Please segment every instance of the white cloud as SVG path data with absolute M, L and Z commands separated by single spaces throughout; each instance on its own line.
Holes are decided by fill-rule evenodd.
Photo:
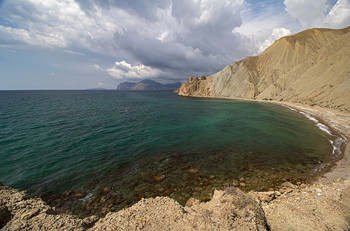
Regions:
M 18 28 L 7 27 L 0 25 L 0 36 L 4 41 L 6 38 L 6 42 L 10 42 L 12 43 L 15 41 L 25 43 L 34 46 L 55 47 L 59 47 L 61 48 L 66 46 L 66 43 L 64 37 L 60 35 L 56 34 L 47 34 L 37 33 L 34 31 L 27 30 Z
M 323 26 L 327 27 L 336 28 L 342 28 L 350 25 L 350 4 L 349 0 L 338 0 L 326 17 L 325 22 L 324 20 Z
M 245 0 L 235 0 L 231 1 L 227 0 L 216 1 L 208 0 L 201 0 L 199 1 L 193 0 L 191 4 L 195 6 L 195 10 L 191 10 L 187 15 L 186 19 L 195 27 L 200 27 L 206 25 L 210 25 L 224 27 L 232 27 L 231 29 L 237 25 L 241 24 L 240 11 L 243 4 Z M 173 4 L 177 4 L 177 1 L 174 1 Z M 184 8 L 184 4 L 180 5 Z
M 163 32 L 163 33 L 159 35 L 156 39 L 160 40 L 162 42 L 165 40 L 168 35 L 168 32 Z
M 284 3 L 286 6 L 286 11 L 288 12 L 296 18 L 297 18 L 303 27 L 303 28 L 320 27 L 321 27 L 325 19 L 325 14 L 329 6 L 327 4 L 327 0 L 285 0 Z
M 291 34 L 291 31 L 288 29 L 281 27 L 279 28 L 275 28 L 272 30 L 272 34 L 265 40 L 263 44 L 259 46 L 259 51 L 261 52 L 263 51 L 271 45 L 272 45 L 274 41 L 280 38 Z
M 7 38 L 34 46 L 55 47 L 64 48 L 72 46 L 86 48 L 95 51 L 100 47 L 100 43 L 102 43 L 106 40 L 112 40 L 115 32 L 121 32 L 121 30 L 112 18 L 107 15 L 102 14 L 101 9 L 96 8 L 96 13 L 92 15 L 88 15 L 80 9 L 79 5 L 73 0 L 57 1 L 59 0 L 19 0 L 17 1 L 7 1 L 0 10 L 1 15 L 10 22 L 16 24 L 16 27 L 6 26 L 0 26 L 0 33 L 5 34 Z
M 85 54 L 75 51 L 67 49 L 63 50 L 67 53 L 80 56 L 87 56 Z
M 256 3 L 253 5 L 250 3 L 245 2 L 242 12 L 242 16 L 243 22 L 241 26 L 235 28 L 232 33 L 240 35 L 245 43 L 241 44 L 243 45 L 245 50 L 249 51 L 250 55 L 257 55 L 260 53 L 275 41 L 275 40 L 280 38 L 280 37 L 288 35 L 296 29 L 292 26 L 296 20 L 290 14 L 285 11 L 285 7 L 283 3 L 277 4 L 269 4 L 262 2 Z
M 245 3 L 242 13 L 243 23 L 240 27 L 236 27 L 232 32 L 237 33 L 251 40 L 252 53 L 257 54 L 261 52 L 279 38 L 306 29 L 317 27 L 342 28 L 350 25 L 350 0 L 339 0 L 332 6 L 330 0 L 284 0 L 283 4 L 279 5 L 275 5 L 260 3 Z M 259 5 L 261 8 L 257 9 Z M 248 51 L 249 47 L 246 48 Z
M 112 76 L 117 79 L 129 78 L 134 79 L 152 78 L 157 77 L 160 73 L 161 75 L 161 71 L 155 68 L 150 67 L 142 64 L 134 66 L 124 61 L 120 61 L 122 62 L 115 62 L 115 65 L 111 68 L 107 69 L 107 72 Z
M 100 87 L 104 85 L 104 83 L 100 82 L 98 82 L 98 86 L 100 86 Z
M 285 0 L 284 3 L 286 6 L 286 11 L 295 17 L 299 21 L 302 26 L 302 29 L 305 29 L 317 27 L 327 27 L 336 29 L 345 27 L 350 25 L 350 0 L 339 0 L 332 6 L 329 1 L 325 0 Z
M 94 64 L 93 66 L 95 70 L 102 70 L 102 69 L 98 64 Z

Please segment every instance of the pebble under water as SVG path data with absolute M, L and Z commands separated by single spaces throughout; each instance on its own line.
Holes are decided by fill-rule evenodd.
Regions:
M 339 156 L 331 154 L 333 149 L 329 140 L 330 136 L 316 127 L 314 123 L 298 113 L 277 105 L 266 103 L 180 97 L 171 92 L 122 92 L 112 91 L 0 91 L 0 180 L 6 185 L 27 191 L 32 195 L 38 195 L 62 212 L 85 216 L 93 214 L 101 216 L 110 211 L 116 211 L 131 205 L 143 198 L 159 196 L 169 196 L 184 205 L 191 196 L 204 201 L 209 200 L 214 190 L 234 185 L 244 190 L 262 190 L 277 189 L 280 184 L 286 181 L 300 183 L 319 173 L 324 165 L 335 161 Z

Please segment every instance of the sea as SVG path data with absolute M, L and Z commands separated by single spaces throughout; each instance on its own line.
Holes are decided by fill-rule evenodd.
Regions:
M 245 191 L 277 189 L 280 184 L 286 181 L 300 184 L 314 177 L 340 158 L 341 154 L 336 136 L 323 124 L 314 118 L 282 106 L 270 103 L 183 97 L 169 91 L 72 90 L 52 91 L 43 91 L 0 91 L 0 181 L 5 185 L 27 191 L 30 196 L 40 196 L 48 203 L 55 206 L 61 212 L 83 216 L 94 214 L 101 215 L 130 206 L 143 198 L 159 196 L 169 196 L 184 205 L 189 198 L 193 197 L 203 201 L 209 200 L 214 190 L 232 186 L 238 187 Z

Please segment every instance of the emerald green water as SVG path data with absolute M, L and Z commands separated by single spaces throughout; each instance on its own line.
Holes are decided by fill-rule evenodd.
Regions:
M 206 99 L 184 98 L 169 92 L 70 91 L 0 91 L 0 181 L 15 188 L 28 190 L 31 195 L 46 195 L 49 202 L 59 204 L 63 193 L 67 190 L 83 192 L 84 198 L 67 206 L 74 212 L 75 206 L 87 214 L 93 213 L 103 204 L 107 208 L 100 214 L 109 210 L 116 210 L 134 203 L 141 198 L 162 195 L 173 197 L 183 204 L 191 196 L 204 199 L 216 189 L 241 182 L 241 189 L 267 190 L 286 180 L 295 182 L 305 180 L 316 173 L 325 164 L 332 161 L 332 146 L 327 135 L 302 115 L 280 106 L 266 103 Z M 68 193 L 69 198 L 73 201 L 74 196 Z

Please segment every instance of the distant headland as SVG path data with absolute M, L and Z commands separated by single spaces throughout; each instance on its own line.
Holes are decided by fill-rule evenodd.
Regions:
M 132 82 L 125 82 L 121 83 L 118 85 L 116 90 L 123 91 L 128 91 L 151 90 L 174 90 L 180 87 L 182 83 L 178 82 L 177 82 L 169 84 L 162 84 L 152 80 L 146 79 L 136 83 Z

